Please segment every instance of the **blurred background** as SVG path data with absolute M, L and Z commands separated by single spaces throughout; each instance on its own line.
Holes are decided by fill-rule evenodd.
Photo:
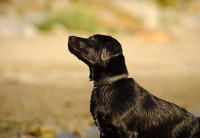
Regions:
M 16 0 L 0 0 L 0 137 L 5 138 L 32 138 L 36 137 L 69 138 L 92 138 L 99 137 L 98 131 L 94 125 L 89 110 L 89 103 L 92 90 L 89 83 L 89 71 L 88 67 L 69 52 L 67 45 L 69 36 L 74 35 L 82 37 L 88 37 L 94 34 L 101 34 L 110 35 L 117 39 L 122 45 L 130 77 L 134 78 L 138 83 L 158 97 L 176 104 L 188 110 L 196 116 L 200 116 L 200 6 L 200 0 L 104 0 Z

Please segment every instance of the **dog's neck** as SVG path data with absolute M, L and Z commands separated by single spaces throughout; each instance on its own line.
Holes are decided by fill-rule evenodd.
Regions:
M 124 54 L 121 54 L 116 57 L 109 59 L 110 61 L 109 60 L 106 64 L 106 66 L 99 65 L 91 66 L 90 69 L 90 77 L 89 75 L 90 81 L 97 81 L 101 80 L 105 78 L 109 78 L 119 75 L 123 74 L 127 74 L 128 76 L 128 71 L 125 64 L 125 59 L 123 55 Z
M 100 87 L 100 86 L 112 84 L 117 81 L 122 79 L 126 79 L 128 76 L 128 74 L 120 74 L 122 75 L 118 75 L 111 77 L 104 78 L 98 81 L 90 81 L 91 87 L 93 88 Z

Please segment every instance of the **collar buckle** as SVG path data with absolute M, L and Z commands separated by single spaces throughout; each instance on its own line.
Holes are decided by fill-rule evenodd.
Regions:
M 93 90 L 95 87 L 95 83 L 94 85 L 95 81 L 90 81 L 90 86 Z

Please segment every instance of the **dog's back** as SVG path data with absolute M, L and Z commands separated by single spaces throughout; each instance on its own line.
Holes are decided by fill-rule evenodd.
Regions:
M 199 134 L 200 130 L 198 122 L 196 118 L 190 113 L 174 104 L 160 99 L 154 96 L 143 88 L 136 82 L 130 78 L 128 79 L 124 79 L 107 86 L 102 86 L 101 88 L 97 88 L 93 90 L 91 102 L 91 111 L 97 124 L 102 132 L 110 136 L 116 135 L 116 133 L 120 133 L 121 136 L 128 136 L 128 132 L 132 132 L 131 137 L 150 138 L 160 138 L 161 136 L 164 138 L 190 138 L 190 136 L 194 136 L 191 138 L 200 138 Z

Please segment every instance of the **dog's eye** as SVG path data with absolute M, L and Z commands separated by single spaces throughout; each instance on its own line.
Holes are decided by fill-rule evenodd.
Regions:
M 94 37 L 90 37 L 89 40 L 94 41 L 99 41 Z

